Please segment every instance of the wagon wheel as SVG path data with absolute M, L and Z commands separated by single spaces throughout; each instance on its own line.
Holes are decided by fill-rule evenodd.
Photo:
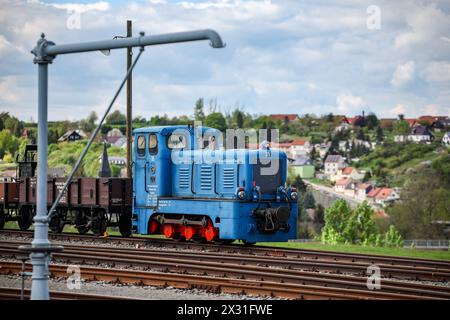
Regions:
M 108 223 L 107 219 L 103 214 L 99 214 L 98 216 L 93 219 L 91 229 L 95 236 L 103 236 L 107 228 L 107 223 Z
M 119 230 L 122 236 L 125 237 L 130 237 L 132 232 L 131 233 L 132 224 L 131 220 L 131 216 L 127 214 L 121 214 L 119 218 Z
M 79 233 L 80 234 L 84 235 L 85 234 L 89 231 L 88 220 L 86 216 L 81 214 L 78 214 L 75 221 L 75 226 Z
M 3 209 L 4 208 L 0 209 L 0 230 L 4 228 L 5 220 L 5 214 Z
M 25 207 L 21 207 L 19 211 L 18 225 L 19 225 L 20 230 L 24 231 L 29 229 L 29 228 L 32 224 L 32 217 L 31 208 Z
M 65 224 L 63 219 L 58 215 L 56 215 L 52 217 L 49 223 L 49 227 L 52 232 L 56 234 L 62 233 Z

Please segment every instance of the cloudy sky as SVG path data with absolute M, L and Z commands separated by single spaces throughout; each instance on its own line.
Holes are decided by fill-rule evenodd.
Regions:
M 132 19 L 135 33 L 142 31 L 153 34 L 208 28 L 217 30 L 227 44 L 226 49 L 213 49 L 204 42 L 148 47 L 134 72 L 134 114 L 143 116 L 191 114 L 196 98 L 216 99 L 221 111 L 226 112 L 238 105 L 251 114 L 272 113 L 359 114 L 362 110 L 374 112 L 383 117 L 394 117 L 401 112 L 411 117 L 423 114 L 450 115 L 450 1 L 368 1 L 346 0 L 333 1 L 263 0 L 203 0 L 91 1 L 81 0 L 61 1 L 51 0 L 17 1 L 3 0 L 0 15 L 0 111 L 7 111 L 24 120 L 36 119 L 37 97 L 37 71 L 30 52 L 42 31 L 48 39 L 58 44 L 111 38 L 126 33 L 126 19 Z M 125 50 L 114 50 L 109 57 L 97 52 L 59 56 L 49 68 L 49 116 L 50 120 L 83 118 L 91 109 L 100 113 L 105 109 L 125 72 Z M 124 111 L 125 97 L 123 93 L 115 107 Z

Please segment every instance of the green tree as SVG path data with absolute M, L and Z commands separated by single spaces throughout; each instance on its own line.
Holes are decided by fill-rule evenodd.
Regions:
M 116 110 L 106 117 L 106 124 L 115 125 L 125 125 L 126 123 L 126 116 L 119 111 L 120 110 Z
M 215 112 L 208 115 L 205 120 L 205 125 L 209 127 L 217 129 L 223 132 L 226 130 L 226 121 L 222 113 L 216 112 Z
M 287 186 L 288 185 L 295 187 L 299 193 L 300 194 L 305 193 L 307 189 L 307 187 L 300 175 L 296 175 L 292 180 L 288 178 L 287 182 Z
M 370 113 L 367 117 L 366 119 L 367 127 L 369 130 L 373 130 L 375 128 L 379 125 L 379 121 L 377 117 L 374 113 Z
M 408 122 L 407 122 L 403 120 L 400 120 L 395 122 L 393 128 L 393 132 L 397 135 L 406 135 L 409 133 L 410 129 Z
M 14 136 L 11 133 L 8 129 L 5 129 L 0 132 L 0 158 L 3 158 L 6 153 L 15 154 L 19 146 L 19 140 Z
M 379 125 L 376 130 L 376 141 L 378 142 L 382 142 L 384 139 L 384 134 L 383 130 Z
M 390 225 L 389 229 L 385 234 L 384 241 L 384 245 L 391 247 L 399 247 L 403 246 L 403 239 L 401 235 L 394 225 Z
M 310 191 L 306 191 L 303 195 L 302 197 L 302 201 L 301 206 L 305 209 L 314 209 L 316 205 L 316 203 L 313 195 Z
M 346 223 L 352 215 L 352 211 L 349 205 L 345 200 L 339 199 L 333 203 L 330 207 L 326 209 L 324 218 L 325 224 L 322 230 L 322 242 L 334 244 L 341 243 L 345 242 L 344 235 L 344 231 L 346 227 Z
M 204 100 L 203 98 L 199 98 L 196 102 L 196 104 L 194 110 L 194 119 L 197 121 L 203 121 L 205 120 L 204 105 Z

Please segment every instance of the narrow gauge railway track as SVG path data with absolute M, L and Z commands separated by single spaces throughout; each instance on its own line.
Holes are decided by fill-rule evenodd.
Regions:
M 77 246 L 67 245 L 63 253 L 54 254 L 54 260 L 58 262 L 101 265 L 113 267 L 149 269 L 168 272 L 252 280 L 265 282 L 288 283 L 317 286 L 323 286 L 346 289 L 367 290 L 366 277 L 352 277 L 343 275 L 301 271 L 292 268 L 293 261 L 285 258 L 274 259 L 265 257 L 224 256 L 208 253 L 197 254 L 174 252 L 162 252 L 154 250 L 144 249 L 116 248 L 102 248 L 91 246 Z M 395 293 L 434 298 L 450 299 L 450 287 L 427 285 L 415 283 L 386 280 L 382 280 L 382 291 L 388 293 Z M 19 243 L 0 243 L 0 253 L 4 256 L 11 258 L 16 258 L 22 254 L 16 249 Z
M 387 256 L 337 252 L 333 251 L 325 251 L 305 249 L 288 249 L 276 247 L 260 246 L 226 245 L 219 245 L 189 242 L 176 242 L 172 240 L 148 238 L 136 237 L 126 238 L 113 236 L 104 238 L 94 237 L 96 236 L 66 233 L 62 234 L 49 234 L 50 240 L 67 241 L 74 242 L 78 241 L 98 243 L 108 243 L 134 245 L 147 245 L 158 248 L 171 249 L 185 249 L 194 251 L 211 252 L 250 255 L 258 255 L 287 258 L 338 263 L 340 262 L 368 264 L 379 264 L 400 267 L 404 266 L 415 268 L 425 268 L 450 272 L 450 261 Z M 19 237 L 32 237 L 32 231 L 5 230 L 1 230 L 0 234 L 9 235 Z
M 295 274 L 300 271 L 325 272 L 339 274 L 351 274 L 361 276 L 366 276 L 368 264 L 360 263 L 331 262 L 313 261 L 280 257 L 262 256 L 236 254 L 232 255 L 221 252 L 199 252 L 165 251 L 143 248 L 139 249 L 118 247 L 113 248 L 83 245 L 65 245 L 65 252 L 54 254 L 55 259 L 85 262 L 93 264 L 104 263 L 109 263 L 113 265 L 127 265 L 127 261 L 132 261 L 131 266 L 161 268 L 174 264 L 178 268 L 184 264 L 190 263 L 186 270 L 195 271 L 194 264 L 199 263 L 205 264 L 210 263 L 210 267 L 222 267 L 228 265 L 239 265 L 240 270 L 247 268 L 266 268 L 270 267 L 272 272 L 285 274 L 290 273 Z M 450 281 L 450 269 L 439 269 L 422 267 L 395 266 L 379 264 L 382 278 L 393 278 L 409 280 Z M 26 243 L 15 241 L 0 241 L 0 255 L 12 257 L 20 254 L 16 247 Z
M 132 299 L 127 297 L 113 296 L 106 296 L 93 294 L 89 294 L 70 292 L 54 291 L 50 291 L 50 299 L 53 300 L 129 300 Z M 0 287 L 0 300 L 19 300 L 20 298 L 21 291 L 20 289 L 4 287 Z M 30 297 L 30 290 L 26 289 L 24 292 L 24 298 L 28 300 Z
M 408 294 L 403 294 L 375 291 L 369 291 L 321 286 L 286 283 L 281 283 L 265 281 L 258 281 L 243 279 L 238 279 L 182 274 L 116 269 L 100 268 L 82 266 L 80 269 L 82 278 L 86 280 L 105 281 L 141 285 L 149 285 L 161 287 L 165 287 L 169 286 L 182 289 L 200 289 L 217 293 L 242 294 L 254 296 L 267 296 L 291 299 L 372 299 L 380 300 L 387 299 L 393 300 L 420 299 L 443 299 L 438 297 L 426 297 Z M 0 261 L 0 274 L 18 274 L 21 270 L 21 263 L 4 261 Z M 52 277 L 56 277 L 63 278 L 67 277 L 67 265 L 49 264 L 49 270 Z M 26 269 L 31 271 L 31 265 L 27 264 Z

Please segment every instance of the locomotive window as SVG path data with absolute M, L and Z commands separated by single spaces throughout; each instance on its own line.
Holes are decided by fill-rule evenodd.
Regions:
M 153 155 L 157 153 L 158 149 L 158 142 L 156 134 L 150 134 L 149 139 L 149 153 Z
M 168 137 L 167 144 L 168 148 L 171 149 L 182 149 L 186 148 L 187 144 L 186 138 L 185 135 L 181 134 L 172 134 Z
M 137 141 L 137 151 L 139 156 L 144 156 L 145 154 L 145 136 L 143 135 L 139 135 Z

